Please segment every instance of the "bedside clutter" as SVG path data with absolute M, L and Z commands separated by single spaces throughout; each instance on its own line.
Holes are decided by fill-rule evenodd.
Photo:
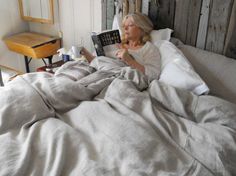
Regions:
M 12 68 L 6 66 L 0 65 L 0 86 L 4 86 L 4 84 L 5 84 L 12 79 L 18 75 L 23 74 L 23 73 L 19 71 Z
M 60 60 L 49 65 L 40 67 L 36 69 L 38 70 L 35 71 L 39 72 L 43 72 L 41 71 L 46 72 L 55 73 L 55 71 L 61 67 L 64 63 L 72 61 L 87 61 L 85 57 L 83 56 L 82 56 L 72 59 L 69 57 L 69 59 L 66 59 L 61 56 L 62 58 L 62 60 Z M 68 56 L 70 55 L 66 55 L 64 56 Z
M 45 66 L 37 68 L 37 70 L 35 71 L 40 72 L 49 72 L 54 73 L 59 67 L 65 63 L 63 60 L 59 60 L 61 61 L 58 61 L 54 63 L 53 63 L 49 66 Z

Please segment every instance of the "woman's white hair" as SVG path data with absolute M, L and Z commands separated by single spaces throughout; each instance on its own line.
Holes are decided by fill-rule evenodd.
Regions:
M 126 15 L 124 18 L 122 23 L 124 24 L 127 19 L 130 18 L 131 18 L 134 24 L 135 25 L 141 29 L 142 31 L 143 29 L 144 34 L 142 38 L 142 43 L 145 43 L 150 40 L 150 33 L 153 29 L 153 24 L 150 19 L 149 19 L 147 15 L 140 13 L 133 13 Z

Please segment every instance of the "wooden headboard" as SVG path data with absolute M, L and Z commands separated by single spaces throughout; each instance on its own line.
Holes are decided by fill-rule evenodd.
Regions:
M 118 11 L 124 14 L 121 16 L 123 16 L 129 13 L 136 12 L 141 12 L 147 14 L 153 22 L 155 29 L 159 29 L 168 27 L 174 30 L 173 36 L 179 39 L 184 43 L 193 46 L 206 50 L 225 55 L 236 59 L 236 0 L 167 0 L 105 0 L 111 6 L 107 6 L 110 10 L 113 2 L 113 10 L 116 3 L 116 8 L 120 8 L 116 12 Z M 114 9 L 112 14 L 107 13 L 107 18 L 111 23 L 115 13 Z

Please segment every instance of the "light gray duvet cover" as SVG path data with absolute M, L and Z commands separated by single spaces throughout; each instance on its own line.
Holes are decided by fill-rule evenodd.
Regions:
M 165 176 L 187 176 L 236 175 L 236 106 L 224 100 L 210 96 L 198 96 L 183 90 L 179 90 L 154 80 L 150 84 L 144 75 L 131 68 L 122 66 L 104 57 L 92 62 L 92 67 L 83 62 L 71 62 L 66 64 L 53 75 L 46 73 L 33 73 L 19 76 L 5 86 L 0 89 L 0 175 L 15 175 L 19 176 L 36 175 L 65 176 L 69 175 L 98 176 L 152 176 L 156 175 Z

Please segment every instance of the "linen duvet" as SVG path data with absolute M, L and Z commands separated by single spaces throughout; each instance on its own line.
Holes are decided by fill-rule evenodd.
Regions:
M 70 62 L 62 66 L 54 75 L 47 73 L 32 73 L 19 76 L 0 89 L 0 175 L 15 175 L 19 176 L 36 175 L 71 176 L 76 175 L 93 176 L 142 176 L 146 175 L 151 176 L 171 176 L 190 175 L 209 176 L 218 175 L 231 176 L 236 175 L 236 105 L 212 96 L 197 96 L 187 91 L 172 87 L 155 80 L 149 82 L 146 76 L 136 70 L 120 65 L 117 61 L 103 57 L 99 59 L 93 67 L 85 62 Z

